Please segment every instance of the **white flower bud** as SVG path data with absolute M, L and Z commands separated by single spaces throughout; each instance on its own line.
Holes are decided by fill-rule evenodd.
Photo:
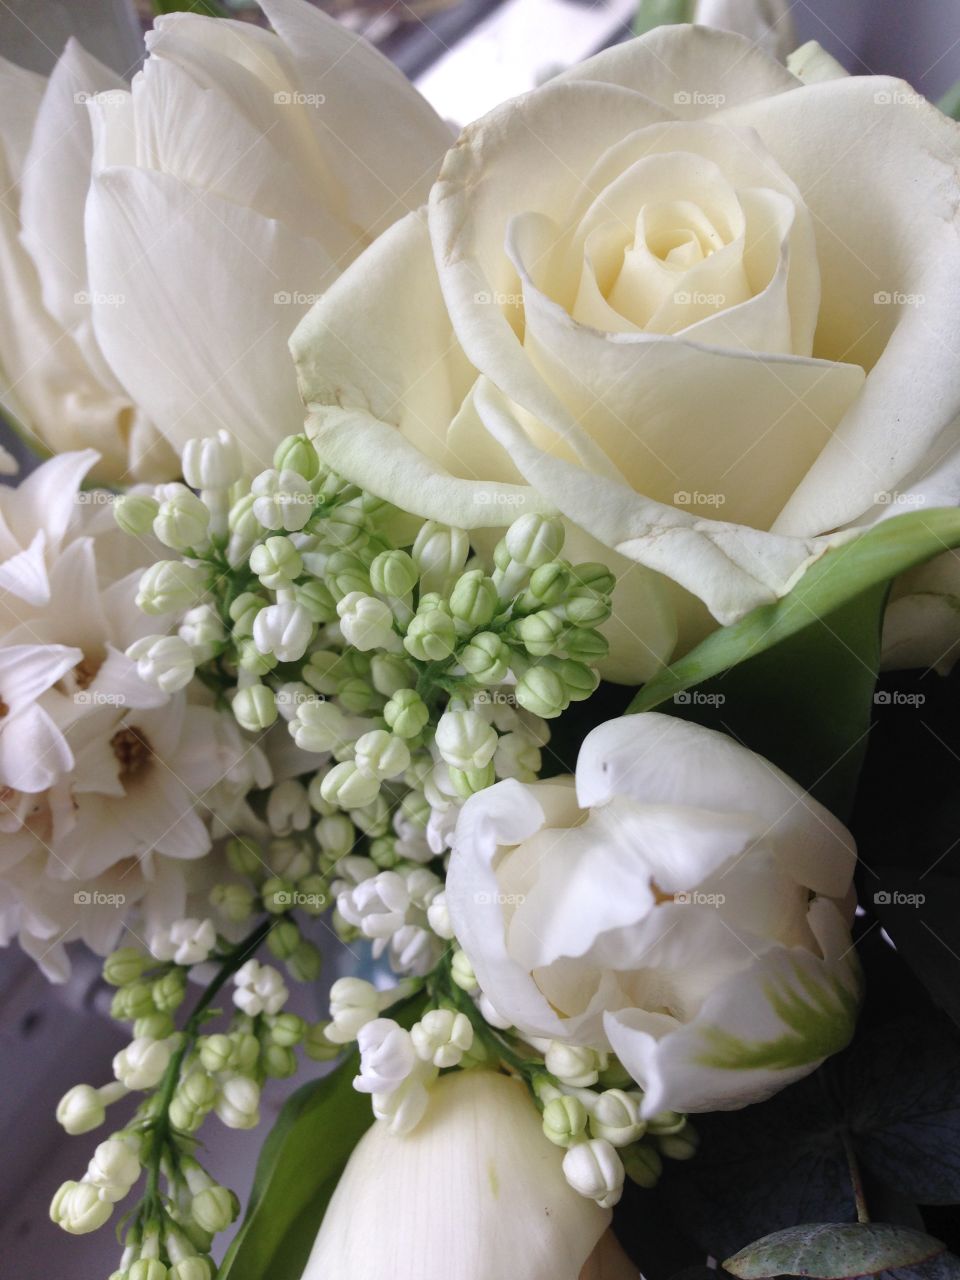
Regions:
M 288 600 L 259 610 L 253 624 L 253 641 L 260 654 L 272 654 L 281 662 L 297 662 L 303 657 L 314 633 L 314 626 L 307 612 L 302 606 Z
M 220 429 L 215 437 L 192 438 L 185 443 L 181 457 L 182 471 L 187 484 L 197 490 L 227 489 L 243 476 L 242 458 L 237 444 L 227 431 Z
M 278 710 L 277 700 L 272 690 L 262 683 L 255 683 L 239 689 L 233 699 L 231 705 L 234 716 L 241 728 L 250 732 L 258 733 L 268 728 L 276 721 Z
M 168 1269 L 166 1280 L 213 1280 L 213 1274 L 212 1265 L 209 1259 L 196 1255 L 184 1257 Z
M 590 1130 L 593 1137 L 604 1139 L 616 1147 L 629 1145 L 643 1135 L 646 1127 L 639 1114 L 640 1099 L 638 1095 L 625 1092 L 619 1089 L 609 1089 L 598 1096 L 590 1118 Z
M 321 795 L 326 801 L 348 810 L 363 807 L 374 802 L 380 790 L 380 781 L 361 771 L 353 761 L 346 761 L 337 765 L 325 776 L 321 785 Z
M 451 940 L 454 935 L 446 900 L 445 892 L 441 890 L 431 901 L 427 909 L 427 916 L 430 927 L 437 936 L 445 940 Z
M 408 662 L 398 654 L 388 653 L 378 653 L 371 659 L 371 678 L 376 691 L 385 697 L 392 698 L 400 689 L 411 689 L 417 680 Z
M 498 1029 L 505 1030 L 512 1026 L 512 1020 L 499 1013 L 485 993 L 481 992 L 476 998 L 477 1006 L 486 1021 L 492 1026 Z
M 161 962 L 172 962 L 185 966 L 203 963 L 208 959 L 216 944 L 216 929 L 211 919 L 184 918 L 175 922 L 167 929 L 157 929 L 152 935 L 150 941 L 150 953 Z
M 556 1145 L 563 1147 L 569 1147 L 580 1138 L 587 1126 L 588 1115 L 583 1103 L 574 1097 L 562 1095 L 547 1102 L 544 1108 L 542 1124 L 545 1136 Z
M 337 603 L 337 612 L 340 619 L 340 628 L 347 643 L 362 651 L 387 648 L 397 643 L 393 628 L 394 618 L 389 606 L 378 598 L 353 590 Z
M 227 521 L 229 536 L 226 551 L 226 558 L 229 565 L 235 568 L 245 564 L 252 549 L 259 541 L 263 533 L 263 527 L 254 513 L 254 506 L 256 499 L 252 493 L 247 493 L 231 506 Z
M 378 993 L 371 983 L 358 978 L 347 977 L 339 979 L 332 986 L 329 997 L 331 1022 L 325 1030 L 325 1037 L 334 1044 L 346 1044 L 355 1040 L 360 1029 L 378 1016 L 380 1005 Z
M 191 1216 L 198 1226 L 209 1234 L 214 1235 L 226 1230 L 236 1218 L 239 1208 L 236 1196 L 229 1189 L 215 1184 L 199 1191 L 191 1200 Z
M 469 538 L 465 531 L 448 527 L 433 521 L 427 521 L 418 533 L 412 549 L 412 557 L 421 572 L 421 592 L 442 591 L 450 579 L 460 574 L 469 553 Z
M 297 779 L 286 779 L 271 789 L 266 808 L 266 819 L 273 835 L 280 837 L 288 836 L 294 831 L 304 831 L 310 826 L 312 819 L 312 812 L 306 788 Z
M 512 778 L 522 782 L 530 782 L 536 779 L 541 767 L 542 759 L 540 750 L 536 743 L 523 732 L 511 732 L 499 738 L 494 758 L 494 768 L 498 778 Z
M 431 931 L 415 924 L 406 924 L 397 930 L 390 939 L 389 948 L 390 965 L 394 972 L 412 974 L 423 978 L 436 966 L 441 950 L 436 937 Z
M 294 717 L 290 720 L 289 731 L 299 749 L 316 753 L 335 752 L 341 749 L 350 739 L 346 717 L 337 705 L 314 698 L 298 704 Z
M 264 1013 L 274 1015 L 280 1012 L 289 997 L 289 992 L 278 970 L 268 965 L 262 965 L 255 959 L 250 959 L 232 977 L 236 988 L 233 998 L 234 1004 L 251 1017 Z
M 437 748 L 444 761 L 450 766 L 464 771 L 484 768 L 492 759 L 497 747 L 498 738 L 495 730 L 474 711 L 446 711 L 440 718 L 436 731 L 435 739 Z
M 405 922 L 405 916 L 410 903 L 410 898 L 404 878 L 395 871 L 384 871 L 337 895 L 337 907 L 343 918 L 356 927 L 368 938 L 390 938 Z
M 432 1084 L 438 1073 L 436 1067 L 417 1060 L 412 1072 L 397 1088 L 385 1093 L 373 1093 L 372 1098 L 372 1108 L 375 1116 L 386 1123 L 390 1133 L 395 1136 L 402 1136 L 415 1128 L 425 1113 L 429 1100 L 428 1085 Z
M 165 693 L 171 694 L 185 687 L 195 675 L 195 659 L 194 654 L 187 642 L 178 636 L 148 635 L 134 642 L 127 650 L 127 656 L 136 661 L 138 674 L 141 680 L 158 688 Z
M 97 1188 L 101 1199 L 116 1203 L 127 1195 L 140 1176 L 140 1162 L 132 1145 L 119 1138 L 111 1138 L 97 1146 L 88 1167 L 84 1180 Z
M 480 989 L 472 966 L 464 951 L 459 949 L 454 952 L 451 963 L 451 976 L 453 981 L 463 990 L 470 994 L 476 994 Z
M 203 662 L 209 660 L 226 639 L 226 634 L 222 621 L 214 608 L 203 603 L 188 611 L 184 616 L 178 628 L 178 636 L 191 647 L 196 661 Z
M 372 730 L 358 738 L 355 745 L 355 762 L 360 771 L 377 780 L 394 779 L 402 775 L 410 765 L 410 752 L 405 742 L 399 737 L 382 730 Z
M 113 1070 L 117 1079 L 129 1090 L 145 1091 L 154 1088 L 162 1079 L 178 1041 L 176 1035 L 160 1040 L 153 1040 L 141 1037 L 135 1039 L 113 1058 Z
M 534 569 L 556 559 L 563 546 L 564 530 L 562 522 L 557 519 L 548 519 L 535 513 L 526 513 L 511 524 L 505 535 L 505 544 L 511 558 L 525 567 Z
M 584 1046 L 567 1044 L 560 1041 L 552 1041 L 545 1055 L 545 1065 L 548 1072 L 564 1083 L 576 1087 L 587 1087 L 597 1082 L 599 1074 L 607 1065 L 607 1055 Z
M 276 591 L 287 587 L 295 581 L 302 571 L 303 563 L 300 553 L 289 538 L 285 536 L 272 536 L 263 543 L 254 547 L 250 554 L 249 563 L 251 571 L 259 577 L 261 583 L 266 589 Z
M 155 492 L 160 506 L 153 524 L 153 532 L 160 542 L 177 551 L 186 551 L 203 546 L 207 539 L 210 520 L 210 511 L 200 498 L 184 485 L 176 482 L 157 487 Z
M 114 518 L 118 526 L 125 532 L 133 536 L 142 537 L 151 531 L 153 522 L 160 507 L 154 498 L 142 493 L 128 493 L 119 495 L 113 505 Z
M 223 1083 L 220 1095 L 215 1106 L 215 1113 L 228 1128 L 242 1130 L 254 1128 L 259 1122 L 259 1110 L 260 1090 L 256 1082 L 246 1076 L 234 1076 Z
M 184 610 L 196 604 L 207 588 L 207 571 L 200 567 L 188 564 L 180 560 L 164 560 L 152 564 L 140 578 L 136 600 L 137 607 L 147 614 L 155 615 Z
M 79 1084 L 70 1089 L 61 1099 L 56 1110 L 56 1118 L 67 1133 L 76 1136 L 91 1131 L 104 1123 L 106 1112 L 105 1102 L 96 1088 L 85 1084 Z
M 602 1208 L 612 1208 L 621 1198 L 625 1174 L 623 1165 L 613 1146 L 603 1139 L 592 1139 L 577 1143 L 570 1147 L 563 1159 L 562 1168 L 568 1183 L 580 1194 L 586 1198 L 595 1200 Z
M 269 529 L 282 529 L 288 532 L 295 532 L 304 528 L 314 511 L 316 502 L 310 483 L 293 470 L 286 469 L 279 472 L 270 469 L 257 476 L 250 487 L 254 497 L 253 512 L 260 524 Z
M 89 1233 L 104 1225 L 111 1215 L 113 1206 L 109 1200 L 101 1200 L 96 1186 L 83 1182 L 68 1181 L 61 1186 L 55 1195 L 50 1208 L 50 1216 L 53 1222 L 69 1233 L 78 1235 Z
M 471 1048 L 474 1036 L 473 1027 L 465 1014 L 445 1009 L 435 1009 L 427 1012 L 411 1030 L 412 1042 L 419 1058 L 441 1069 L 457 1066 L 464 1054 Z
M 360 1073 L 352 1082 L 357 1091 L 373 1094 L 389 1093 L 398 1088 L 416 1068 L 417 1056 L 410 1033 L 390 1018 L 377 1018 L 361 1027 L 356 1038 L 361 1052 Z

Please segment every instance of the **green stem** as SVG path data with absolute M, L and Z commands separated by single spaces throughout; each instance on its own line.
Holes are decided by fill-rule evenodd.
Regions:
M 274 917 L 267 917 L 223 959 L 217 972 L 192 1011 L 182 1031 L 182 1042 L 171 1057 L 155 1101 L 155 1113 L 149 1127 L 151 1137 L 143 1211 L 143 1216 L 148 1219 L 156 1212 L 160 1205 L 159 1182 L 163 1157 L 171 1142 L 172 1131 L 169 1119 L 169 1108 L 179 1080 L 180 1070 L 187 1054 L 193 1046 L 204 1015 L 221 989 L 247 958 L 256 951 L 275 923 Z
M 850 1135 L 845 1133 L 843 1137 L 843 1142 L 856 1205 L 858 1223 L 865 1224 L 870 1222 L 859 1164 L 852 1143 Z

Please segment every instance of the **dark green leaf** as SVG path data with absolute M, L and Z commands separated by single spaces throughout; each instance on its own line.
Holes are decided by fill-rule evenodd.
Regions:
M 960 81 L 958 81 L 938 100 L 937 105 L 942 112 L 955 120 L 960 120 Z
M 922 1264 L 943 1254 L 946 1246 L 922 1232 L 889 1224 L 855 1223 L 806 1225 L 777 1232 L 753 1243 L 725 1262 L 723 1267 L 743 1280 L 765 1280 L 782 1275 L 812 1277 L 816 1280 L 846 1280 L 853 1277 L 874 1276 L 886 1271 Z
M 656 27 L 669 24 L 686 23 L 692 21 L 695 0 L 639 0 L 634 25 L 634 33 L 639 36 Z
M 185 11 L 212 17 L 225 18 L 230 16 L 227 10 L 213 0 L 153 0 L 153 10 L 156 15 Z

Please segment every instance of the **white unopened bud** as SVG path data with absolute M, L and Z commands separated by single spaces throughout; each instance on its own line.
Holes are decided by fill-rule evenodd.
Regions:
M 395 779 L 404 773 L 410 764 L 410 752 L 405 742 L 399 737 L 382 730 L 372 730 L 358 738 L 355 745 L 355 762 L 360 771 L 377 780 Z
M 227 489 L 240 479 L 243 473 L 242 457 L 236 441 L 224 430 L 219 430 L 215 437 L 192 438 L 185 443 L 181 458 L 182 471 L 187 484 L 197 490 Z
M 213 1280 L 214 1273 L 212 1263 L 208 1258 L 197 1255 L 184 1257 L 168 1268 L 166 1280 Z
M 242 1130 L 254 1128 L 259 1122 L 259 1112 L 260 1090 L 255 1081 L 246 1076 L 235 1076 L 224 1082 L 215 1107 L 216 1114 L 226 1126 L 233 1129 Z
M 307 789 L 297 779 L 286 779 L 271 789 L 266 808 L 266 819 L 271 831 L 275 836 L 282 837 L 288 836 L 294 831 L 304 831 L 311 825 L 312 813 Z
M 476 998 L 477 1006 L 486 1021 L 492 1026 L 498 1029 L 505 1030 L 512 1026 L 512 1020 L 499 1013 L 485 993 L 481 992 Z
M 552 1041 L 545 1055 L 545 1063 L 547 1071 L 566 1084 L 577 1087 L 588 1087 L 598 1080 L 599 1072 L 607 1066 L 607 1055 L 584 1046 L 573 1045 L 558 1041 Z
M 587 1126 L 588 1115 L 583 1103 L 574 1097 L 563 1095 L 549 1100 L 544 1107 L 542 1124 L 545 1136 L 557 1146 L 569 1147 L 580 1138 Z
M 250 732 L 257 733 L 270 727 L 277 719 L 278 707 L 275 695 L 269 687 L 261 683 L 255 683 L 239 689 L 233 699 L 231 706 L 234 715 L 240 727 Z
M 421 592 L 442 591 L 450 579 L 459 575 L 469 554 L 469 539 L 465 531 L 443 525 L 433 521 L 427 521 L 418 533 L 412 549 L 412 557 L 421 572 Z
M 367 938 L 390 938 L 405 922 L 405 916 L 411 901 L 404 877 L 393 871 L 384 871 L 372 877 L 362 881 L 352 889 L 345 890 L 338 895 L 337 908 L 345 920 L 359 929 Z
M 112 1064 L 115 1076 L 127 1089 L 143 1091 L 153 1089 L 163 1077 L 179 1038 L 174 1036 L 159 1040 L 153 1040 L 142 1037 L 135 1039 L 114 1057 Z
M 136 600 L 137 607 L 147 614 L 155 615 L 184 610 L 197 603 L 207 587 L 207 572 L 197 565 L 190 565 L 180 560 L 164 560 L 152 564 L 140 578 Z
M 454 952 L 451 963 L 451 976 L 453 981 L 463 990 L 473 995 L 479 991 L 479 987 L 474 970 L 464 951 L 459 949 Z
M 282 529 L 287 532 L 295 532 L 304 528 L 314 511 L 316 501 L 309 482 L 296 472 L 287 468 L 279 472 L 270 469 L 257 476 L 250 487 L 254 497 L 253 512 L 257 520 L 267 529 Z
M 180 482 L 158 486 L 156 493 L 160 506 L 153 524 L 153 533 L 165 545 L 179 551 L 186 551 L 203 546 L 207 539 L 210 520 L 210 511 L 197 495 Z
M 79 1084 L 70 1089 L 61 1099 L 56 1110 L 56 1118 L 67 1133 L 76 1136 L 91 1131 L 104 1123 L 106 1111 L 105 1102 L 97 1088 L 84 1084 Z
M 562 522 L 556 519 L 549 519 L 535 513 L 527 513 L 513 522 L 505 535 L 506 548 L 513 560 L 529 568 L 536 568 L 556 559 L 563 546 L 564 530 Z
M 124 1198 L 139 1178 L 141 1166 L 133 1145 L 118 1138 L 111 1138 L 97 1146 L 89 1165 L 84 1180 L 97 1188 L 100 1198 L 115 1203 Z
M 389 1093 L 398 1088 L 416 1068 L 417 1058 L 410 1033 L 390 1018 L 378 1018 L 362 1026 L 357 1037 L 361 1055 L 360 1074 L 353 1080 L 353 1087 L 359 1091 L 372 1094 Z
M 374 802 L 380 790 L 380 781 L 361 771 L 353 761 L 346 761 L 337 765 L 325 776 L 321 785 L 321 794 L 323 799 L 344 809 L 349 810 L 363 807 Z
M 338 979 L 332 986 L 329 997 L 331 1020 L 324 1033 L 327 1039 L 333 1044 L 346 1044 L 355 1040 L 360 1029 L 378 1016 L 380 1005 L 378 993 L 372 984 L 362 979 L 349 977 Z
M 264 1013 L 274 1015 L 279 1013 L 289 997 L 289 992 L 278 970 L 268 965 L 263 965 L 255 959 L 250 959 L 236 973 L 233 979 L 236 989 L 233 996 L 234 1004 L 251 1017 Z
M 340 628 L 347 643 L 362 651 L 395 647 L 399 641 L 393 630 L 394 618 L 389 606 L 381 600 L 358 591 L 351 591 L 337 603 L 337 612 L 340 619 Z
M 442 1069 L 457 1066 L 464 1054 L 471 1048 L 474 1036 L 473 1027 L 465 1014 L 446 1009 L 436 1009 L 428 1011 L 411 1030 L 411 1037 L 416 1051 L 421 1060 L 432 1063 Z
M 167 929 L 157 929 L 150 938 L 150 950 L 153 956 L 162 962 L 173 962 L 179 965 L 187 966 L 204 963 L 215 947 L 217 938 L 215 927 L 211 919 L 184 918 L 175 922 Z
M 226 633 L 222 622 L 215 609 L 204 603 L 186 612 L 178 628 L 178 636 L 190 646 L 196 660 L 202 662 L 209 660 L 226 640 Z
M 321 848 L 328 857 L 338 859 L 350 852 L 357 840 L 357 833 L 353 822 L 345 814 L 335 813 L 320 818 L 314 829 L 314 834 Z
M 299 749 L 315 753 L 337 752 L 349 741 L 347 719 L 335 704 L 312 698 L 297 704 L 295 715 L 290 719 L 289 731 Z
M 169 694 L 185 687 L 195 674 L 195 661 L 193 652 L 188 644 L 178 636 L 149 635 L 136 640 L 127 650 L 127 656 L 136 662 L 138 675 L 145 683 L 150 684 Z
M 314 633 L 314 625 L 307 612 L 302 606 L 288 600 L 259 610 L 253 622 L 253 639 L 258 653 L 275 656 L 279 662 L 296 662 L 303 657 Z
M 299 552 L 290 539 L 285 536 L 268 537 L 264 543 L 253 548 L 250 555 L 249 563 L 251 571 L 258 576 L 263 587 L 269 590 L 281 590 L 295 581 L 302 571 L 303 563 Z
M 590 1117 L 590 1130 L 594 1137 L 604 1139 L 616 1147 L 629 1145 L 643 1135 L 646 1125 L 640 1118 L 639 1110 L 640 1096 L 617 1089 L 611 1089 L 599 1094 Z
M 118 526 L 125 532 L 133 536 L 143 536 L 151 531 L 153 522 L 159 509 L 159 505 L 153 497 L 143 493 L 128 493 L 119 495 L 113 504 L 114 517 Z
M 535 780 L 539 773 L 542 762 L 541 752 L 537 744 L 529 736 L 522 732 L 511 732 L 499 738 L 495 754 L 493 758 L 495 771 L 498 778 L 511 778 L 523 782 L 530 782 Z
M 101 1199 L 97 1188 L 89 1183 L 69 1181 L 61 1186 L 53 1198 L 50 1211 L 52 1221 L 71 1234 L 86 1234 L 104 1225 L 111 1215 L 113 1206 L 110 1201 Z
M 445 762 L 452 767 L 462 770 L 483 769 L 492 759 L 497 748 L 498 737 L 495 730 L 474 711 L 446 711 L 441 717 L 436 730 L 435 740 L 437 748 Z
M 236 1196 L 228 1189 L 219 1185 L 212 1185 L 201 1190 L 191 1199 L 191 1216 L 200 1228 L 213 1236 L 227 1229 L 235 1219 L 239 1208 Z
M 570 1147 L 563 1159 L 562 1166 L 567 1182 L 580 1194 L 587 1198 L 595 1200 L 602 1208 L 612 1208 L 621 1198 L 625 1174 L 623 1165 L 613 1146 L 603 1139 L 592 1139 L 577 1143 Z
M 446 899 L 445 891 L 440 891 L 431 901 L 427 909 L 427 916 L 430 927 L 437 936 L 445 940 L 451 940 L 454 934 Z

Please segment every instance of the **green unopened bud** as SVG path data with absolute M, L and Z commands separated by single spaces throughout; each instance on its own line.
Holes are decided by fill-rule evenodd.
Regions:
M 420 570 L 423 591 L 442 591 L 448 580 L 460 573 L 469 553 L 469 539 L 464 530 L 448 527 L 433 521 L 426 521 L 418 533 L 412 549 L 412 556 Z
M 371 563 L 369 571 L 371 586 L 376 593 L 390 597 L 401 598 L 409 594 L 419 581 L 419 571 L 413 559 L 407 552 L 400 550 L 388 550 L 377 555 Z
M 253 548 L 250 555 L 249 562 L 251 571 L 259 577 L 261 583 L 266 589 L 274 591 L 282 590 L 294 582 L 303 570 L 303 562 L 299 552 L 288 536 L 276 535 L 267 538 L 265 542 Z
M 324 852 L 337 858 L 341 857 L 350 852 L 357 838 L 356 830 L 350 818 L 341 812 L 319 818 L 314 830 L 315 837 Z
M 261 652 L 253 638 L 249 637 L 242 640 L 237 646 L 237 664 L 244 671 L 251 675 L 259 677 L 264 675 L 273 670 L 277 663 L 277 658 L 271 653 Z
M 544 657 L 551 654 L 557 646 L 564 629 L 564 623 L 551 611 L 541 611 L 524 617 L 511 628 L 530 655 L 536 657 Z
M 688 1122 L 684 1114 L 673 1111 L 665 1111 L 657 1114 L 647 1122 L 647 1131 L 650 1136 L 657 1136 L 674 1135 L 680 1133 Z
M 442 661 L 450 657 L 456 646 L 456 631 L 454 622 L 451 616 L 440 609 L 433 609 L 423 613 L 419 613 L 411 620 L 403 644 L 411 656 L 421 661 Z
M 407 793 L 401 802 L 401 812 L 413 825 L 420 829 L 425 829 L 431 815 L 431 808 L 422 791 L 412 791 Z
M 213 1107 L 217 1094 L 217 1084 L 207 1072 L 199 1070 L 193 1070 L 181 1079 L 176 1091 L 190 1106 L 197 1110 L 208 1111 Z
M 315 578 L 294 586 L 295 602 L 303 608 L 312 622 L 323 625 L 333 622 L 337 616 L 336 603 L 332 594 L 324 582 Z
M 185 1099 L 175 1095 L 170 1102 L 168 1113 L 171 1126 L 178 1131 L 189 1134 L 196 1132 L 202 1124 L 206 1113 L 194 1107 Z
M 197 1042 L 199 1060 L 205 1071 L 214 1074 L 226 1070 L 230 1067 L 234 1051 L 234 1046 L 229 1036 L 220 1033 L 199 1038 Z
M 522 675 L 517 684 L 515 694 L 518 704 L 535 714 L 546 719 L 557 717 L 569 704 L 569 697 L 559 676 L 546 666 L 541 665 L 532 667 Z
M 319 976 L 322 966 L 322 955 L 319 949 L 312 943 L 306 940 L 301 940 L 300 944 L 291 956 L 286 959 L 286 965 L 287 971 L 294 980 L 300 982 L 314 982 Z
M 574 1097 L 564 1095 L 548 1102 L 544 1108 L 542 1123 L 545 1136 L 553 1143 L 564 1148 L 568 1147 L 584 1133 L 589 1115 L 582 1103 Z
M 674 1160 L 685 1160 L 690 1159 L 696 1154 L 699 1144 L 699 1136 L 688 1120 L 678 1133 L 658 1136 L 654 1139 L 662 1155 Z
M 200 498 L 187 487 L 179 482 L 160 486 L 158 493 L 162 499 L 153 526 L 153 532 L 160 542 L 176 551 L 184 551 L 202 546 L 206 542 L 210 519 L 210 511 Z
M 413 688 L 402 688 L 394 693 L 384 708 L 383 714 L 387 724 L 399 738 L 408 739 L 416 737 L 426 725 L 429 719 L 429 710 L 418 693 Z
M 475 973 L 471 964 L 465 953 L 461 949 L 457 949 L 453 955 L 451 963 L 451 977 L 455 984 L 468 993 L 474 993 L 479 989 Z
M 227 1229 L 235 1219 L 239 1211 L 239 1203 L 235 1194 L 225 1187 L 214 1185 L 198 1192 L 191 1201 L 191 1214 L 195 1222 L 204 1230 L 212 1234 L 216 1234 Z
M 531 569 L 535 569 L 556 559 L 564 543 L 564 527 L 559 519 L 549 519 L 535 513 L 528 513 L 515 520 L 507 530 L 504 540 L 511 559 Z
M 563 599 L 570 587 L 571 577 L 570 566 L 564 561 L 555 560 L 542 565 L 531 574 L 529 585 L 529 591 L 534 598 L 540 602 L 541 607 L 547 607 L 557 604 Z
M 260 732 L 271 726 L 277 719 L 278 712 L 275 694 L 268 686 L 261 683 L 257 683 L 239 689 L 231 704 L 234 716 L 242 728 L 251 732 Z
M 572 569 L 572 578 L 574 586 L 579 589 L 590 590 L 598 596 L 608 597 L 613 593 L 616 583 L 616 577 L 605 564 L 594 562 L 576 564 Z
M 640 1142 L 619 1150 L 618 1154 L 624 1166 L 627 1177 L 638 1186 L 648 1189 L 653 1188 L 659 1180 L 662 1170 L 662 1161 L 657 1151 L 648 1142 Z
M 359 770 L 354 761 L 343 761 L 326 774 L 321 785 L 321 793 L 324 799 L 331 803 L 348 810 L 372 803 L 380 789 L 380 782 Z
M 255 513 L 254 508 L 257 499 L 255 494 L 247 493 L 234 502 L 228 514 L 228 526 L 229 536 L 226 555 L 229 564 L 235 568 L 245 563 L 251 550 L 261 538 L 264 530 Z
M 261 896 L 264 909 L 271 914 L 281 915 L 289 911 L 293 904 L 294 887 L 291 881 L 278 876 L 270 876 L 264 882 L 261 889 Z M 278 925 L 271 933 L 271 937 L 283 927 Z
M 493 632 L 481 632 L 473 637 L 459 654 L 459 661 L 470 675 L 481 685 L 494 685 L 500 683 L 506 676 L 509 666 L 509 649 L 503 640 Z
M 153 498 L 146 495 L 126 494 L 120 496 L 114 501 L 113 508 L 114 517 L 118 526 L 125 532 L 133 536 L 142 537 L 150 532 L 159 509 L 159 503 Z
M 399 859 L 397 851 L 397 838 L 392 836 L 384 835 L 371 840 L 369 847 L 369 856 L 380 869 L 390 869 L 396 866 Z
M 562 648 L 569 658 L 587 663 L 594 663 L 606 656 L 609 651 L 609 642 L 600 632 L 591 628 L 575 627 L 565 631 L 562 642 Z
M 589 698 L 599 685 L 599 673 L 580 662 L 569 659 L 549 661 L 549 667 L 561 680 L 566 697 L 571 701 L 580 701 Z
M 269 1042 L 264 1048 L 261 1057 L 261 1064 L 266 1075 L 271 1078 L 280 1079 L 288 1078 L 296 1073 L 297 1067 L 297 1058 L 293 1049 Z
M 450 610 L 454 617 L 473 629 L 485 626 L 492 620 L 501 605 L 494 582 L 480 570 L 471 570 L 461 575 L 452 589 L 449 600 Z
M 312 443 L 307 437 L 302 435 L 289 435 L 277 445 L 273 457 L 273 467 L 278 471 L 288 470 L 295 472 L 311 482 L 318 476 L 321 467 L 320 460 Z
M 171 1013 L 179 1007 L 185 997 L 186 991 L 186 975 L 181 969 L 175 969 L 153 982 L 151 991 L 153 1002 L 159 1012 Z
M 128 1280 L 168 1280 L 168 1267 L 156 1258 L 141 1258 L 133 1262 L 127 1274 Z
M 400 689 L 412 689 L 416 682 L 416 676 L 408 661 L 397 654 L 377 653 L 371 659 L 371 679 L 376 691 L 386 698 L 392 698 Z
M 175 1027 L 174 1021 L 169 1012 L 155 1012 L 134 1020 L 132 1030 L 132 1036 L 136 1039 L 161 1040 L 173 1034 Z
M 106 957 L 103 967 L 103 979 L 112 986 L 121 987 L 140 979 L 147 962 L 147 957 L 133 947 L 125 947 L 116 950 Z
M 152 996 L 152 984 L 139 981 L 121 988 L 115 993 L 111 1005 L 111 1016 L 119 1020 L 132 1020 L 157 1012 Z
M 210 892 L 209 900 L 227 919 L 234 923 L 241 923 L 249 918 L 253 911 L 255 903 L 255 897 L 252 891 L 244 885 L 232 883 L 215 885 Z
M 332 1025 L 328 1020 L 308 1026 L 306 1030 L 303 1042 L 304 1051 L 311 1060 L 323 1062 L 333 1060 L 342 1050 L 342 1046 L 332 1042 L 327 1038 L 325 1033 L 327 1028 Z
M 137 607 L 147 614 L 156 615 L 171 612 L 182 612 L 199 602 L 208 585 L 208 574 L 206 569 L 177 560 L 164 560 L 152 564 L 140 578 L 136 600 Z
M 398 778 L 403 774 L 410 764 L 410 752 L 402 737 L 383 730 L 373 730 L 358 737 L 355 746 L 355 762 L 358 770 L 379 781 Z
M 226 853 L 228 863 L 232 870 L 241 875 L 254 876 L 263 866 L 263 860 L 259 845 L 252 838 L 234 837 L 227 842 Z
M 243 592 L 231 604 L 229 608 L 229 615 L 233 624 L 232 630 L 235 641 L 252 636 L 254 620 L 261 609 L 267 606 L 267 600 L 253 592 Z
M 271 1040 L 274 1044 L 289 1048 L 299 1043 L 303 1040 L 306 1030 L 306 1023 L 298 1015 L 291 1013 L 283 1013 L 271 1016 L 266 1016 L 264 1020 Z
M 229 1038 L 232 1044 L 232 1067 L 237 1071 L 245 1074 L 253 1071 L 258 1062 L 260 1051 L 260 1044 L 256 1036 L 251 1033 L 239 1031 L 231 1033 Z
M 356 827 L 364 834 L 371 837 L 381 836 L 387 833 L 390 828 L 392 816 L 392 808 L 385 794 L 381 791 L 372 804 L 350 811 L 350 816 Z M 406 769 L 402 776 L 406 777 Z
M 357 676 L 351 676 L 342 681 L 338 690 L 338 698 L 345 710 L 353 714 L 362 715 L 372 708 L 376 699 L 375 691 L 367 679 Z
M 195 1254 L 181 1259 L 168 1270 L 168 1280 L 213 1280 L 214 1270 L 210 1259 Z
M 300 930 L 293 920 L 284 920 L 277 923 L 267 936 L 267 946 L 271 953 L 280 960 L 285 960 L 295 952 L 300 942 Z M 281 890 L 280 895 L 285 898 L 289 896 L 292 900 L 292 891 L 288 894 L 285 890 Z
M 590 591 L 578 591 L 570 594 L 557 609 L 564 619 L 575 626 L 586 627 L 597 627 L 608 619 L 612 611 L 610 603 L 606 598 L 596 596 Z
M 320 873 L 313 873 L 302 878 L 298 883 L 297 896 L 297 907 L 307 914 L 315 917 L 323 914 L 329 904 L 329 885 L 326 879 Z

